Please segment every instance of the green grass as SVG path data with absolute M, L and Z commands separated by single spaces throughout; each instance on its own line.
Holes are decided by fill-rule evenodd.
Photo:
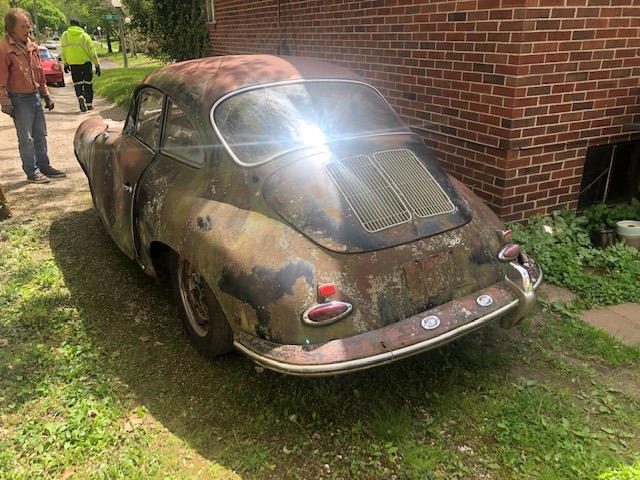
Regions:
M 147 74 L 162 66 L 160 62 L 154 60 L 143 54 L 138 54 L 136 58 L 132 58 L 129 53 L 128 60 L 129 69 L 123 67 L 123 57 L 122 53 L 117 51 L 118 47 L 118 43 L 112 42 L 113 52 L 107 54 L 106 47 L 106 42 L 104 49 L 98 49 L 100 59 L 107 59 L 120 65 L 120 68 L 102 68 L 100 76 L 94 76 L 93 81 L 94 89 L 96 93 L 116 104 L 125 108 L 129 107 L 134 90 L 137 87 Z
M 210 362 L 193 351 L 181 329 L 168 284 L 150 279 L 117 249 L 101 226 L 87 196 L 86 208 L 62 215 L 35 210 L 28 219 L 11 218 L 0 225 L 0 479 L 82 478 L 87 479 L 306 479 L 310 478 L 409 479 L 633 479 L 640 475 L 640 348 L 625 346 L 579 319 L 580 304 L 542 304 L 539 313 L 508 333 L 493 325 L 437 350 L 372 370 L 335 378 L 303 379 L 259 370 L 236 352 Z M 138 83 L 147 69 L 105 70 L 96 85 L 103 83 L 102 95 L 114 101 Z
M 85 210 L 57 218 L 38 214 L 26 224 L 13 219 L 0 224 L 0 342 L 0 362 L 3 366 L 0 389 L 0 479 L 60 478 L 74 471 L 76 478 L 216 478 L 272 479 L 281 478 L 449 479 L 453 478 L 548 479 L 626 478 L 639 452 L 638 349 L 602 341 L 585 326 L 578 328 L 561 312 L 550 307 L 546 317 L 510 334 L 492 326 L 443 348 L 395 364 L 347 376 L 310 380 L 257 371 L 248 360 L 235 353 L 211 362 L 199 356 L 190 347 L 180 327 L 168 285 L 151 281 L 118 251 L 102 229 L 89 204 Z M 589 353 L 572 357 L 574 350 Z
M 93 83 L 95 92 L 116 104 L 128 109 L 134 91 L 147 74 L 157 69 L 159 66 L 145 66 L 147 67 L 129 68 L 123 68 L 103 69 L 100 77 L 94 77 Z

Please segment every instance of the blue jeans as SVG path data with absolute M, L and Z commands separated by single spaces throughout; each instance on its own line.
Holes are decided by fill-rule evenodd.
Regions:
M 39 172 L 40 168 L 49 166 L 50 162 L 48 157 L 46 137 L 47 133 L 43 107 L 39 93 L 29 94 L 23 94 L 8 92 L 14 109 L 13 118 L 18 137 L 19 151 L 21 157 L 23 170 L 28 176 Z

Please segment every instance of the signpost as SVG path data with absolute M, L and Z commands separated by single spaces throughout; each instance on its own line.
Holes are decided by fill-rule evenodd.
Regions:
M 107 15 L 111 18 L 108 19 L 117 19 L 118 21 L 120 37 L 120 48 L 123 53 L 124 68 L 128 68 L 128 61 L 127 56 L 126 45 L 124 36 L 123 19 L 122 4 L 122 0 L 111 0 L 112 6 L 118 10 L 118 15 Z

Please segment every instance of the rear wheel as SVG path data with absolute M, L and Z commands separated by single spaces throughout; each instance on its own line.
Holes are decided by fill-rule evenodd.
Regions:
M 57 86 L 60 87 L 65 87 L 65 82 L 64 78 L 59 82 L 57 82 Z
M 233 332 L 228 323 L 225 315 L 215 295 L 199 271 L 184 258 L 174 253 L 171 263 L 171 275 L 173 291 L 178 301 L 178 306 L 183 325 L 189 337 L 196 347 L 202 354 L 212 357 L 227 353 L 233 349 Z

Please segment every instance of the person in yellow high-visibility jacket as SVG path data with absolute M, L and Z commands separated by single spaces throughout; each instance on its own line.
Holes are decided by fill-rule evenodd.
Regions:
M 96 75 L 100 75 L 100 65 L 95 46 L 90 36 L 80 26 L 79 20 L 72 18 L 70 22 L 71 26 L 61 35 L 62 58 L 65 72 L 71 72 L 73 82 L 80 109 L 83 112 L 93 109 L 93 90 L 92 79 L 93 75 L 92 66 L 95 65 L 95 71 Z

